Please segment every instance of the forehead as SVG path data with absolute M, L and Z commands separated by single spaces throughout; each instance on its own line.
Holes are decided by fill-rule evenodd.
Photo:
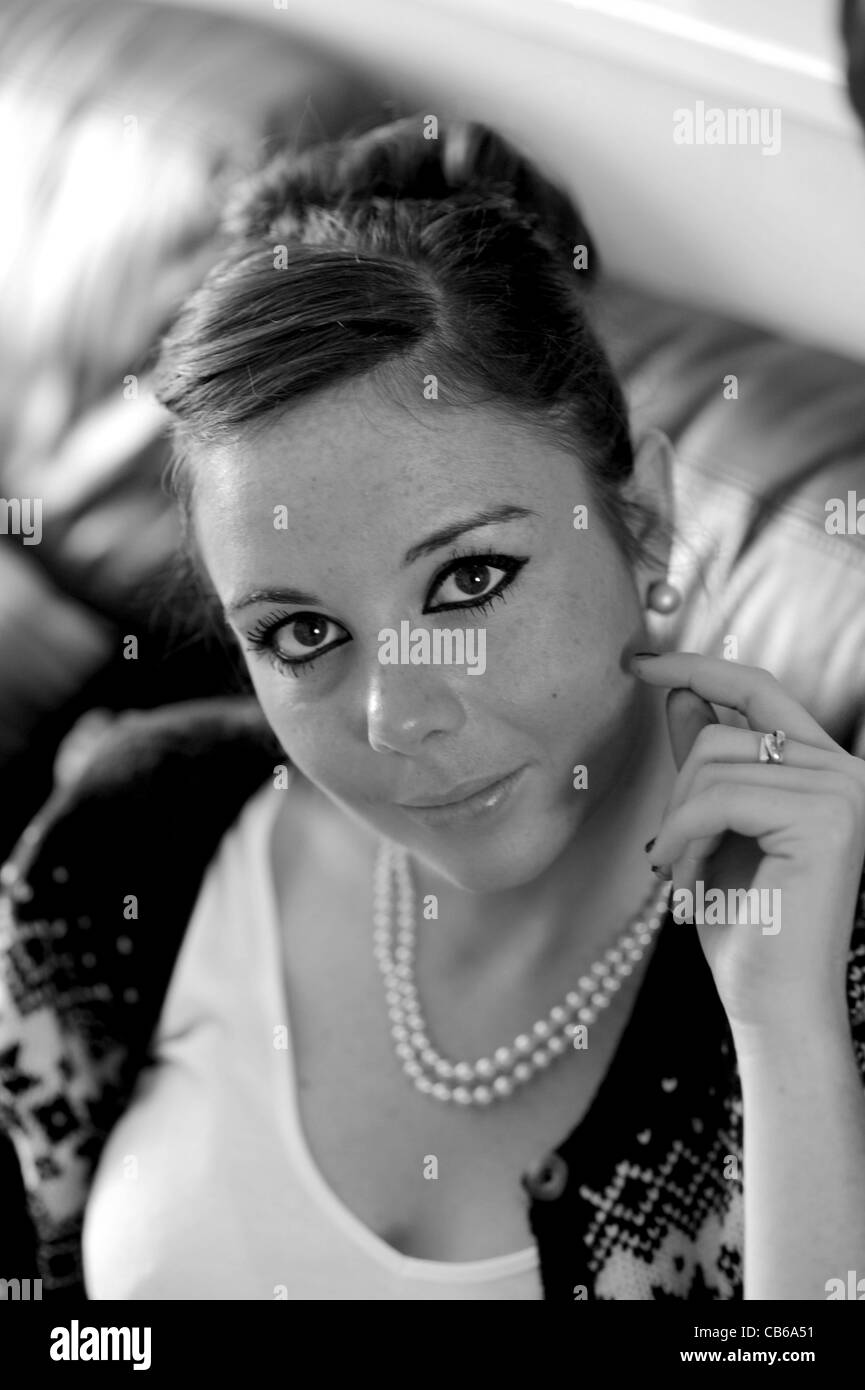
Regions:
M 382 389 L 362 379 L 307 400 L 195 464 L 193 504 L 195 530 L 202 560 L 220 593 L 277 583 L 285 573 L 316 573 L 322 583 L 359 584 L 374 569 L 389 573 L 394 556 L 444 525 L 499 505 L 525 506 L 554 526 L 569 526 L 572 503 L 586 500 L 579 470 L 565 445 L 500 409 L 484 405 L 456 409 L 423 399 L 407 404 L 388 398 Z
M 575 464 L 565 447 L 498 407 L 487 405 L 455 408 L 436 401 L 424 401 L 419 385 L 417 403 L 395 401 L 365 377 L 307 399 L 266 423 L 241 433 L 235 443 L 216 448 L 195 465 L 196 519 L 206 529 L 244 517 L 257 517 L 272 525 L 273 507 L 286 506 L 289 530 L 311 520 L 312 513 L 354 517 L 357 525 L 421 508 L 433 510 L 452 499 L 481 505 L 489 501 L 491 490 L 507 492 L 510 501 L 529 501 L 557 461 L 564 472 Z

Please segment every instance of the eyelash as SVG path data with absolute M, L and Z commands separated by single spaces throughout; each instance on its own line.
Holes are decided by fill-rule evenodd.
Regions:
M 476 613 L 490 610 L 496 601 L 504 602 L 529 557 L 507 556 L 491 552 L 467 548 L 453 550 L 448 562 L 433 582 L 433 591 L 469 561 L 476 560 L 505 571 L 495 588 L 475 601 L 450 605 L 428 611 L 439 613 L 455 611 Z M 264 618 L 245 635 L 252 650 L 266 652 L 272 666 L 280 672 L 299 677 L 329 652 L 344 644 L 340 642 L 329 646 L 311 657 L 299 659 L 280 656 L 274 648 L 273 639 L 277 631 L 293 619 L 300 617 L 301 613 L 290 615 L 273 613 Z

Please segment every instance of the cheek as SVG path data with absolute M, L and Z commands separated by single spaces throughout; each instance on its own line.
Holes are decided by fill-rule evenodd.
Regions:
M 569 574 L 550 603 L 508 639 L 513 642 L 511 670 L 496 683 L 503 702 L 498 709 L 511 705 L 514 724 L 536 749 L 550 779 L 545 795 L 549 811 L 564 812 L 567 818 L 582 814 L 597 795 L 601 795 L 615 776 L 633 733 L 634 677 L 622 670 L 622 653 L 640 632 L 640 606 L 627 572 L 611 565 L 594 585 Z M 591 791 L 586 800 L 575 800 L 573 777 L 576 766 L 586 766 Z
M 627 573 L 611 562 L 588 566 L 564 566 L 545 588 L 548 596 L 541 605 L 534 600 L 513 622 L 491 623 L 487 639 L 487 676 L 500 708 L 535 712 L 542 723 L 553 726 L 576 717 L 584 724 L 600 717 L 604 723 L 609 706 L 619 711 L 627 701 L 633 680 L 621 671 L 622 653 L 640 630 L 640 608 Z
M 325 698 L 316 698 L 304 684 L 307 679 L 312 689 L 314 677 L 283 675 L 271 668 L 265 659 L 253 659 L 248 665 L 255 692 L 265 717 L 289 759 L 308 779 L 324 788 L 339 792 L 342 785 L 350 783 L 353 767 L 348 734 L 333 705 Z
M 289 757 L 300 761 L 300 751 L 311 752 L 321 738 L 322 706 L 309 699 L 304 693 L 303 682 L 308 677 L 283 674 L 272 666 L 265 655 L 249 658 L 248 667 L 255 692 L 265 716 Z

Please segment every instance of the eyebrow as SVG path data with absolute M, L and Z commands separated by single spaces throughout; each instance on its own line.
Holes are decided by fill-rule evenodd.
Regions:
M 483 510 L 439 529 L 408 549 L 401 562 L 401 567 L 405 568 L 421 558 L 452 542 L 467 532 L 485 526 L 539 515 L 531 509 L 514 505 L 503 505 L 495 508 Z M 227 616 L 255 603 L 272 602 L 313 607 L 322 606 L 322 601 L 315 595 L 304 591 L 288 588 L 263 588 L 250 591 L 226 606 L 224 610 Z
M 462 520 L 441 528 L 407 550 L 401 563 L 403 567 L 453 541 L 466 532 L 485 525 L 491 525 L 538 515 L 530 509 L 513 505 L 505 505 L 492 509 L 484 510 Z

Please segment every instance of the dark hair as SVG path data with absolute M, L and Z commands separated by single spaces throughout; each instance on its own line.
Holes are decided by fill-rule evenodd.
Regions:
M 624 502 L 619 490 L 634 468 L 626 405 L 607 357 L 590 326 L 582 301 L 598 270 L 598 255 L 575 203 L 501 137 L 481 124 L 458 121 L 437 127 L 433 118 L 415 115 L 293 155 L 281 155 L 235 190 L 223 218 L 230 249 L 191 298 L 163 343 L 154 379 L 157 398 L 173 415 L 175 455 L 169 482 L 186 513 L 190 512 L 193 452 L 231 439 L 315 392 L 368 373 L 396 396 L 408 381 L 436 377 L 439 401 L 458 406 L 487 401 L 578 451 L 621 548 L 630 557 L 644 548 L 635 521 L 646 531 L 646 509 Z

